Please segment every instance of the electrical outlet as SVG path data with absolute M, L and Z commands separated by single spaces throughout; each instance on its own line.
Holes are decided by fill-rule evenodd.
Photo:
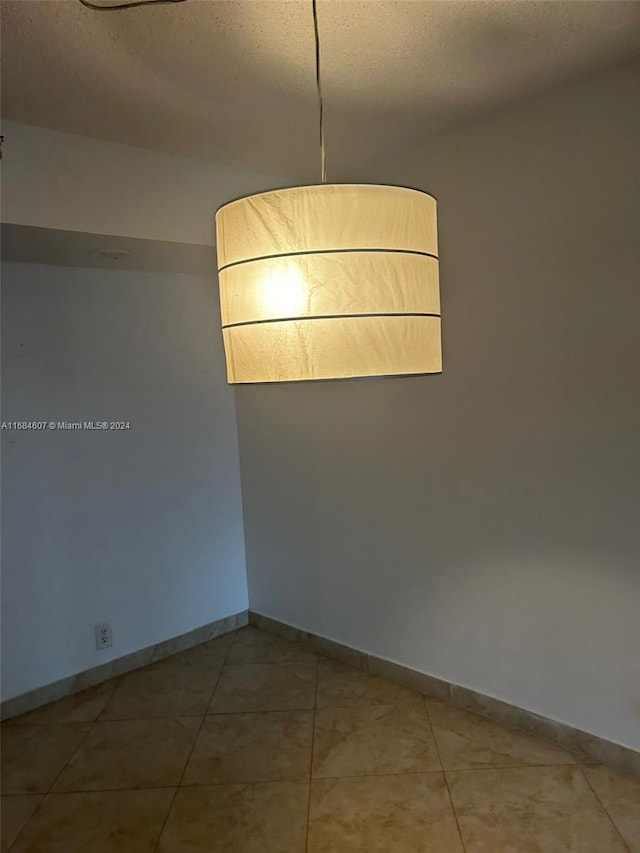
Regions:
M 112 633 L 111 624 L 107 622 L 95 624 L 95 635 L 96 649 L 99 650 L 112 646 Z

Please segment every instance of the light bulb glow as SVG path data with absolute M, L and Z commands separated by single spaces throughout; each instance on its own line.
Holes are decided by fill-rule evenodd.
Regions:
M 258 279 L 256 286 L 256 299 L 260 304 L 264 316 L 287 318 L 299 316 L 307 311 L 307 302 L 308 290 L 304 278 L 299 269 L 292 264 L 283 264 L 277 268 L 268 272 Z

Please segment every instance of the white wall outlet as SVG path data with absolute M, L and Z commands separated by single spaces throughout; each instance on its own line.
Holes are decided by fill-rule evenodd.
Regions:
M 112 646 L 112 633 L 111 624 L 107 622 L 95 624 L 95 635 L 96 649 L 99 650 Z

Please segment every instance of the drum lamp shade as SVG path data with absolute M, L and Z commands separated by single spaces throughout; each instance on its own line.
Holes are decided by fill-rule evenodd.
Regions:
M 282 382 L 433 373 L 442 371 L 436 213 L 436 199 L 423 191 L 402 187 L 362 184 L 323 184 L 268 191 L 224 204 L 216 213 L 216 237 L 222 325 L 229 383 Z

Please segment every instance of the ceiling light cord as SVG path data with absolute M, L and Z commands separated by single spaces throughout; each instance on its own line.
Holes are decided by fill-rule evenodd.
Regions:
M 321 164 L 321 182 L 325 184 L 327 180 L 326 171 L 326 157 L 324 137 L 324 116 L 320 66 L 320 45 L 317 8 L 317 0 L 312 0 L 312 5 L 314 28 L 316 72 L 316 82 L 319 110 L 319 133 Z M 110 5 L 105 5 L 94 3 L 89 0 L 78 0 L 82 5 L 94 11 L 114 11 L 150 5 L 170 4 L 184 2 L 186 0 L 127 0 L 127 2 Z
M 319 131 L 321 162 L 321 179 L 322 183 L 326 183 L 326 159 L 324 137 L 323 110 L 323 104 L 320 69 L 320 47 L 318 23 L 317 8 L 317 0 L 312 0 L 315 42 L 316 76 L 316 81 L 319 109 Z
M 97 11 L 112 11 L 150 5 L 168 4 L 182 2 L 186 0 L 131 0 L 131 2 L 127 2 L 110 5 L 103 5 L 90 2 L 90 0 L 79 0 L 80 3 L 87 8 Z

